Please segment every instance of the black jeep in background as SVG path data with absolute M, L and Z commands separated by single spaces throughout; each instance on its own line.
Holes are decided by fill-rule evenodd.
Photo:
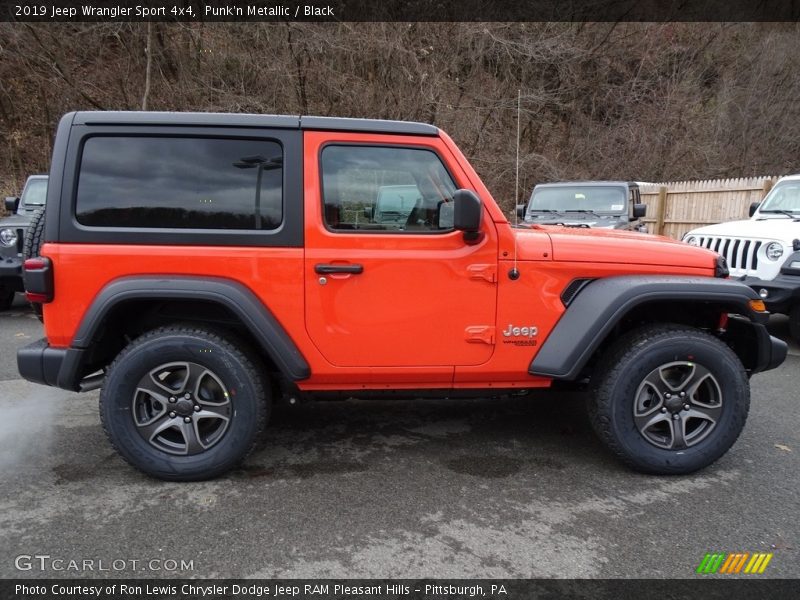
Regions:
M 24 291 L 22 276 L 23 246 L 26 234 L 31 221 L 36 212 L 44 209 L 47 189 L 48 175 L 32 175 L 27 180 L 22 193 L 20 197 L 6 197 L 5 202 L 6 209 L 11 215 L 0 219 L 0 310 L 6 310 L 11 307 L 14 299 L 15 293 Z
M 568 182 L 546 183 L 536 185 L 527 204 L 517 205 L 517 214 L 524 222 L 546 225 L 562 225 L 567 226 L 646 231 L 646 226 L 639 220 L 645 216 L 646 205 L 642 204 L 639 187 L 636 182 L 612 181 L 587 181 L 583 182 Z

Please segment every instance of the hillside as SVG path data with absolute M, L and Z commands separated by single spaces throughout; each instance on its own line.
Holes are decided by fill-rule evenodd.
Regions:
M 141 109 L 145 95 L 148 109 L 310 114 L 417 120 L 433 123 L 450 132 L 506 209 L 513 205 L 517 91 L 521 89 L 521 195 L 541 180 L 588 178 L 657 181 L 800 171 L 800 34 L 796 24 L 475 23 L 187 24 L 104 23 L 31 25 L 2 23 L 0 31 L 0 192 L 16 192 L 28 173 L 46 171 L 55 124 L 64 112 L 76 109 Z M 151 76 L 147 93 L 148 39 Z

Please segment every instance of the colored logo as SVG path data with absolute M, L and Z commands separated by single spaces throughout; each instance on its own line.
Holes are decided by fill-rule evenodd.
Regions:
M 763 574 L 773 556 L 773 553 L 745 553 L 706 553 L 696 570 L 697 574 Z

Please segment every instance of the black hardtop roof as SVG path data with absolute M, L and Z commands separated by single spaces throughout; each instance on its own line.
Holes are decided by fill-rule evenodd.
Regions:
M 72 125 L 163 125 L 237 127 L 300 129 L 403 134 L 436 136 L 439 132 L 437 127 L 426 123 L 385 120 L 310 116 L 188 112 L 104 111 L 83 111 L 74 113 Z
M 590 186 L 599 187 L 617 187 L 622 186 L 626 187 L 639 185 L 635 182 L 625 181 L 569 181 L 567 182 L 553 182 L 537 184 L 534 189 L 541 187 L 575 187 L 579 186 L 586 187 Z

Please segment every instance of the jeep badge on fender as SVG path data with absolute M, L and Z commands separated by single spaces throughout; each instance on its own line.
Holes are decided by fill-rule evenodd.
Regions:
M 503 336 L 508 337 L 514 336 L 533 337 L 537 335 L 538 331 L 537 327 L 533 326 L 525 327 L 516 327 L 511 324 L 509 324 L 506 330 L 502 332 Z
M 421 123 L 298 116 L 147 112 L 73 112 L 62 117 L 55 137 L 45 213 L 31 233 L 23 273 L 28 298 L 42 308 L 46 337 L 17 351 L 20 374 L 30 381 L 75 391 L 100 390 L 100 417 L 111 444 L 130 464 L 156 478 L 185 481 L 216 477 L 239 464 L 263 434 L 272 401 L 364 397 L 393 388 L 443 397 L 495 395 L 551 387 L 554 382 L 588 382 L 591 390 L 588 411 L 595 430 L 612 453 L 635 470 L 659 474 L 695 472 L 720 458 L 737 439 L 748 415 L 751 376 L 782 364 L 787 346 L 767 333 L 765 304 L 749 286 L 727 278 L 714 251 L 654 236 L 530 224 L 513 227 L 456 144 L 436 126 Z

